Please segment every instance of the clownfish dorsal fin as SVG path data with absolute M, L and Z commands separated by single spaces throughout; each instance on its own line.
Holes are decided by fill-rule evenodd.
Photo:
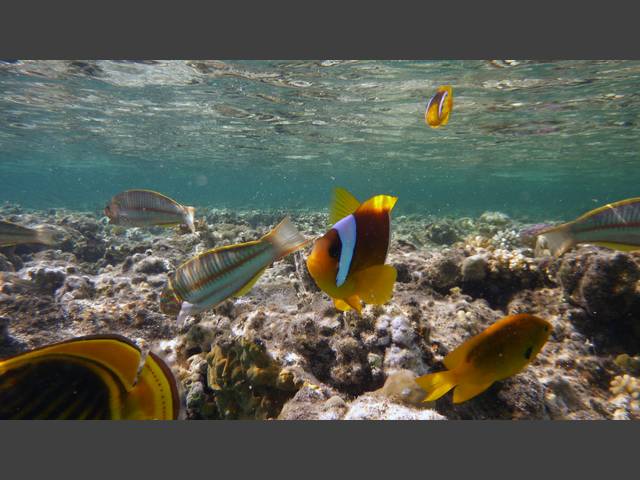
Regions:
M 332 226 L 340 220 L 355 212 L 361 205 L 359 201 L 350 193 L 345 189 L 338 187 L 334 189 L 330 208 L 329 221 L 330 226 Z
M 394 207 L 398 199 L 398 197 L 387 195 L 378 195 L 373 197 L 361 204 L 357 210 L 360 212 L 369 211 L 377 213 L 389 213 Z

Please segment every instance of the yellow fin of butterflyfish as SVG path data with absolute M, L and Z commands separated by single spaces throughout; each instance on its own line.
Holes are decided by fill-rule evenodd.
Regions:
M 180 399 L 175 380 L 172 373 L 164 362 L 155 354 L 149 352 L 134 389 L 126 396 L 123 409 L 123 418 L 130 419 L 144 420 L 148 419 L 163 420 L 177 419 L 179 414 Z
M 242 296 L 248 293 L 252 288 L 266 269 L 268 267 L 264 267 L 266 268 L 261 269 L 249 282 L 238 291 L 237 292 L 233 294 L 233 296 L 238 297 Z
M 397 275 L 396 269 L 390 265 L 376 265 L 359 272 L 355 276 L 357 284 L 357 290 L 363 301 L 366 303 L 381 305 L 387 303 L 391 299 Z
M 464 383 L 462 382 L 455 387 L 453 398 L 453 403 L 461 403 L 470 399 L 476 396 L 484 391 L 490 387 L 493 381 L 488 381 L 490 382 L 475 384 L 477 383 Z
M 25 364 L 44 356 L 57 355 L 76 357 L 97 363 L 113 372 L 128 391 L 132 389 L 136 380 L 141 359 L 141 353 L 138 347 L 131 341 L 118 335 L 98 335 L 82 337 L 35 349 L 25 353 L 0 361 L 0 374 L 21 364 Z
M 329 221 L 330 226 L 332 226 L 343 218 L 355 212 L 360 207 L 360 203 L 353 195 L 343 188 L 338 187 L 334 189 L 330 208 Z

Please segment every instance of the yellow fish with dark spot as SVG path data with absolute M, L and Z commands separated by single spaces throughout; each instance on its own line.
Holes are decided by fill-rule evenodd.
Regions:
M 361 204 L 353 195 L 341 188 L 335 188 L 330 214 L 331 229 L 315 242 L 313 250 L 307 260 L 307 266 L 310 274 L 320 289 L 333 298 L 337 309 L 344 311 L 354 308 L 360 313 L 362 309 L 361 301 L 373 304 L 383 304 L 390 301 L 397 273 L 393 266 L 385 264 L 390 238 L 390 213 L 398 198 L 387 195 L 375 196 Z
M 176 382 L 170 370 L 160 358 L 151 352 L 143 359 L 141 350 L 131 341 L 118 335 L 98 335 L 77 338 L 35 349 L 0 361 L 0 419 L 149 419 L 168 420 L 177 418 L 180 404 Z
M 547 341 L 553 326 L 545 320 L 530 314 L 519 314 L 505 317 L 462 344 L 445 357 L 444 363 L 448 370 L 419 377 L 415 382 L 428 393 L 423 402 L 435 401 L 454 387 L 453 403 L 459 403 L 469 400 L 487 389 L 495 382 L 507 378 L 520 372 L 534 359 Z
M 438 128 L 447 124 L 448 123 L 453 104 L 453 94 L 451 86 L 440 86 L 437 91 L 430 100 L 427 105 L 425 113 L 425 121 L 431 128 Z

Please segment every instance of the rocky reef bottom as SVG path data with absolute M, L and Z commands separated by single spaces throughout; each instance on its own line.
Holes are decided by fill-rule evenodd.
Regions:
M 55 248 L 31 245 L 0 249 L 0 358 L 70 337 L 101 333 L 119 333 L 160 354 L 172 368 L 181 389 L 185 419 L 640 419 L 640 256 L 585 245 L 559 258 L 533 256 L 529 226 L 492 211 L 477 218 L 394 217 L 388 262 L 399 271 L 392 301 L 384 306 L 366 306 L 362 314 L 337 312 L 330 298 L 318 290 L 305 268 L 309 248 L 273 264 L 245 297 L 229 300 L 188 320 L 182 328 L 159 310 L 159 296 L 172 269 L 192 256 L 213 247 L 259 238 L 287 214 L 308 237 L 325 233 L 327 215 L 314 212 L 232 211 L 199 209 L 196 235 L 176 228 L 122 229 L 95 214 L 63 210 L 31 211 L 7 203 L 0 208 L 0 218 L 27 226 L 48 224 L 59 232 L 61 241 Z M 468 402 L 454 406 L 450 393 L 433 403 L 422 403 L 423 393 L 413 378 L 443 368 L 442 360 L 449 351 L 505 315 L 526 312 L 541 316 L 553 324 L 553 333 L 536 360 L 521 373 L 498 383 Z

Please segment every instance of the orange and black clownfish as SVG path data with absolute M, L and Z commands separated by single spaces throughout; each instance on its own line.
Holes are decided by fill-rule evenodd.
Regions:
M 430 127 L 435 128 L 446 125 L 448 122 L 453 102 L 453 95 L 451 86 L 441 86 L 429 101 L 426 108 L 425 115 L 425 121 Z
M 385 264 L 390 238 L 390 212 L 397 201 L 397 197 L 382 195 L 374 196 L 362 204 L 348 192 L 341 188 L 335 188 L 330 214 L 330 222 L 333 226 L 325 235 L 317 240 L 307 262 L 308 269 L 319 288 L 333 298 L 337 309 L 344 311 L 354 308 L 360 313 L 362 309 L 361 302 L 376 304 L 384 304 L 390 300 L 397 274 L 396 270 L 393 266 Z

